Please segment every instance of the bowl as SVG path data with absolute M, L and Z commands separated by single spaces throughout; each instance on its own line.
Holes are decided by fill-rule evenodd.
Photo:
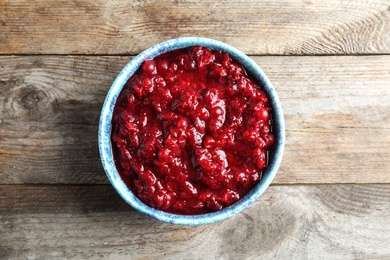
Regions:
M 164 222 L 183 225 L 197 225 L 208 224 L 226 219 L 238 213 L 246 208 L 254 202 L 267 188 L 274 178 L 280 166 L 284 149 L 285 139 L 285 124 L 281 105 L 277 94 L 269 79 L 256 63 L 250 58 L 240 51 L 229 45 L 219 41 L 211 39 L 198 37 L 183 37 L 165 41 L 155 45 L 145 50 L 130 61 L 117 76 L 108 92 L 103 105 L 101 113 L 98 131 L 98 142 L 100 155 L 103 167 L 110 182 L 122 198 L 130 205 L 137 210 L 149 216 Z M 177 49 L 185 48 L 191 46 L 202 46 L 213 50 L 217 50 L 229 53 L 232 59 L 240 63 L 253 78 L 255 81 L 260 82 L 263 86 L 263 90 L 268 94 L 270 106 L 272 107 L 273 133 L 275 137 L 275 142 L 268 156 L 268 166 L 264 173 L 262 178 L 258 184 L 245 196 L 230 206 L 218 211 L 210 213 L 198 215 L 184 215 L 169 213 L 155 209 L 141 202 L 126 185 L 119 174 L 115 166 L 111 140 L 111 133 L 112 127 L 111 123 L 114 107 L 119 94 L 128 80 L 138 69 L 145 60 L 151 59 L 163 53 Z

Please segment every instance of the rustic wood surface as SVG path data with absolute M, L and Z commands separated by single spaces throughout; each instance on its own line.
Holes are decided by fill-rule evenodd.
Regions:
M 281 169 L 276 178 L 274 183 L 390 183 L 390 98 L 390 56 L 382 55 L 377 56 L 346 56 L 341 59 L 337 56 L 285 57 L 253 57 L 271 79 L 279 94 L 285 113 L 287 136 L 286 150 Z M 0 72 L 0 84 L 3 90 L 0 99 L 1 118 L 0 175 L 0 183 L 7 184 L 39 183 L 84 184 L 97 184 L 108 183 L 99 160 L 97 144 L 97 127 L 101 105 L 110 86 L 116 75 L 132 57 L 26 56 L 2 56 L 0 60 L 2 68 Z
M 264 1 L 139 1 L 135 0 L 13 1 L 0 1 L 0 259 L 299 259 L 390 259 L 390 0 L 344 1 L 340 0 Z M 273 183 L 261 198 L 243 212 L 227 220 L 206 226 L 190 227 L 166 224 L 140 214 L 126 204 L 109 184 L 99 160 L 97 141 L 97 127 L 101 106 L 112 81 L 121 69 L 135 54 L 160 41 L 180 36 L 196 35 L 221 40 L 238 48 L 251 56 L 269 76 L 279 95 L 285 113 L 287 142 L 281 169 Z
M 175 37 L 199 35 L 217 39 L 236 46 L 248 54 L 351 54 L 358 53 L 363 54 L 390 53 L 390 0 L 373 0 L 351 1 L 329 0 L 314 1 L 310 0 L 276 1 L 271 0 L 261 1 L 251 0 L 247 1 L 231 0 L 217 1 L 213 0 L 159 1 L 144 1 L 130 0 L 124 1 L 102 0 L 97 1 L 83 0 L 69 1 L 43 0 L 32 3 L 28 0 L 1 1 L 0 20 L 0 54 L 42 54 L 135 54 L 158 42 Z
M 137 212 L 123 202 L 112 187 L 106 185 L 94 186 L 53 186 L 29 185 L 0 186 L 0 233 L 0 257 L 20 259 L 67 258 L 95 258 L 128 259 L 129 255 L 137 259 L 233 259 L 321 259 L 325 257 L 331 259 L 390 259 L 389 237 L 390 227 L 388 220 L 390 204 L 390 185 L 293 185 L 271 186 L 261 198 L 243 212 L 223 222 L 197 227 L 184 227 L 162 223 Z

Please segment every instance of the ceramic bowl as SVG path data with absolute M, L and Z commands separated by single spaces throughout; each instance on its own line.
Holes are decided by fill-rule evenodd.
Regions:
M 108 92 L 102 108 L 99 125 L 98 138 L 99 150 L 102 163 L 109 180 L 113 186 L 124 200 L 134 208 L 139 211 L 149 216 L 168 223 L 186 225 L 196 225 L 207 224 L 223 220 L 232 216 L 243 210 L 253 203 L 266 189 L 274 178 L 278 170 L 281 163 L 284 148 L 285 138 L 285 127 L 282 109 L 279 99 L 275 90 L 270 81 L 265 74 L 253 60 L 240 51 L 222 42 L 207 38 L 191 37 L 185 37 L 183 38 L 177 38 L 160 43 L 153 46 L 144 51 L 130 61 L 122 70 L 116 78 Z M 257 82 L 261 82 L 264 88 L 263 89 L 269 96 L 272 109 L 273 127 L 273 132 L 275 136 L 275 143 L 269 154 L 269 164 L 261 180 L 248 194 L 232 205 L 216 212 L 199 215 L 183 215 L 167 213 L 150 207 L 141 202 L 123 182 L 115 166 L 112 149 L 111 138 L 111 123 L 113 111 L 117 98 L 126 82 L 145 60 L 151 59 L 163 53 L 176 49 L 189 47 L 191 46 L 201 46 L 229 53 L 232 58 L 243 65 L 247 71 Z

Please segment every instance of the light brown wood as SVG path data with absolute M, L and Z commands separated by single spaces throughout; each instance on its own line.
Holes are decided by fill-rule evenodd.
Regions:
M 86 0 L 66 1 L 43 0 L 35 2 L 24 0 L 16 1 L 0 1 L 0 54 L 135 54 L 161 41 L 180 36 L 200 36 L 214 38 L 235 46 L 249 54 L 349 54 L 390 53 L 390 0 L 360 1 L 341 1 L 337 0 L 325 1 L 271 1 L 216 1 L 212 0 L 202 1 L 193 0 L 189 1 L 109 1 L 105 0 L 93 1 Z
M 0 259 L 247 259 L 390 259 L 390 102 L 390 0 L 330 1 L 297 0 L 285 1 L 264 0 L 182 1 L 96 0 L 54 1 L 0 0 Z M 266 72 L 279 94 L 285 112 L 287 141 L 282 165 L 273 183 L 253 205 L 230 219 L 210 225 L 194 227 L 178 226 L 160 222 L 137 212 L 124 202 L 108 182 L 100 162 L 97 144 L 97 130 L 100 111 L 105 95 L 118 72 L 134 55 L 159 42 L 179 36 L 202 36 L 224 41 L 250 55 Z
M 309 259 L 385 259 L 390 257 L 390 249 L 387 244 L 390 239 L 390 227 L 387 222 L 390 211 L 390 185 L 326 185 L 310 186 L 293 185 L 271 186 L 260 199 L 241 213 L 220 223 L 195 227 L 176 226 L 160 222 L 135 211 L 122 200 L 110 186 L 46 186 L 9 186 L 0 186 L 0 257 L 4 259 L 15 259 L 92 258 L 101 257 L 107 259 L 178 259 Z
M 388 98 L 390 94 L 390 56 L 364 56 L 352 57 L 342 57 L 254 57 L 255 61 L 260 65 L 269 76 L 279 94 L 285 114 L 287 134 L 286 149 L 281 168 L 274 183 L 390 183 L 390 123 Z M 99 159 L 97 143 L 97 127 L 101 106 L 107 92 L 116 75 L 131 57 L 78 57 L 32 56 L 23 57 L 5 56 L 0 58 L 0 89 L 2 94 L 0 98 L 0 183 L 6 184 L 41 183 L 60 183 L 87 184 L 108 183 Z
M 0 88 L 2 94 L 0 98 L 0 175 L 5 183 L 105 183 L 106 181 L 99 159 L 97 143 L 97 126 L 101 108 L 103 101 L 112 82 L 115 77 L 130 58 L 126 57 L 96 57 L 92 58 L 82 57 L 48 57 L 44 56 L 24 57 L 10 57 L 1 57 Z
M 389 56 L 361 56 L 341 57 L 333 56 L 331 57 L 266 57 L 255 59 L 264 70 L 274 84 L 280 97 L 284 111 L 286 121 L 287 137 L 286 151 L 280 173 L 276 179 L 277 183 L 390 183 L 390 177 L 390 105 L 389 101 L 390 93 L 390 61 Z

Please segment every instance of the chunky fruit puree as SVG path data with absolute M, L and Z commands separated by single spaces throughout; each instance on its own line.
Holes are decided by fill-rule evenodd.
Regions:
M 128 80 L 116 102 L 112 122 L 112 139 L 115 162 L 122 179 L 140 200 L 151 207 L 175 214 L 200 214 L 218 211 L 238 201 L 250 191 L 260 180 L 267 165 L 267 154 L 274 141 L 271 126 L 270 108 L 267 96 L 260 85 L 252 80 L 241 65 L 231 59 L 227 53 L 212 50 L 202 47 L 191 47 L 168 52 L 151 60 L 146 60 L 135 74 Z

